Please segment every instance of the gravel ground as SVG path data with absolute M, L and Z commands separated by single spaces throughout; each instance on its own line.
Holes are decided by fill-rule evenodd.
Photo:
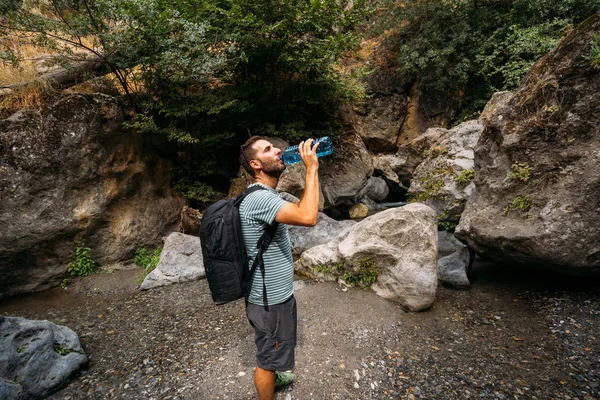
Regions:
M 296 282 L 299 317 L 299 340 L 296 361 L 296 384 L 276 395 L 279 400 L 306 399 L 595 399 L 600 397 L 600 349 L 595 328 L 600 327 L 600 280 L 557 277 L 546 273 L 508 269 L 477 261 L 473 270 L 471 291 L 461 291 L 439 288 L 436 302 L 430 310 L 420 313 L 407 313 L 398 305 L 380 298 L 371 291 L 343 288 L 334 283 Z M 108 275 L 97 275 L 72 282 L 66 291 L 57 290 L 21 298 L 5 299 L 0 305 L 0 314 L 48 320 L 71 328 L 79 334 L 83 347 L 90 359 L 90 367 L 67 387 L 54 395 L 52 399 L 255 399 L 252 382 L 254 351 L 252 332 L 246 320 L 242 301 L 217 307 L 212 304 L 205 280 L 140 292 L 136 290 L 137 270 L 120 270 Z

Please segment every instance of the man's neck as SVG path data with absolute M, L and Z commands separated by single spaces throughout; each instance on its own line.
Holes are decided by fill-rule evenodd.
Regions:
M 273 189 L 275 189 L 278 183 L 279 179 L 262 173 L 255 177 L 255 183 L 260 183 Z

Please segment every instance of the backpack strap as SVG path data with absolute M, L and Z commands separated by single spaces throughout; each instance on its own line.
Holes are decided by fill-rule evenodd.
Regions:
M 256 185 L 247 189 L 242 193 L 236 197 L 234 202 L 234 206 L 239 207 L 241 203 L 247 195 L 256 191 L 261 190 L 268 190 L 266 189 L 260 185 Z
M 263 303 L 266 310 L 268 311 L 268 305 L 265 278 L 265 270 L 263 254 L 267 249 L 272 240 L 275 235 L 279 223 L 275 222 L 274 223 L 265 227 L 263 233 L 257 243 L 258 250 L 249 274 L 249 280 L 248 289 L 246 295 L 246 304 L 248 303 L 248 299 L 254 278 L 255 271 L 260 266 L 261 273 L 263 281 Z

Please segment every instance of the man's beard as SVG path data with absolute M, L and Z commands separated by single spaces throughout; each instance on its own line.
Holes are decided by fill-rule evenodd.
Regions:
M 275 161 L 265 162 L 261 161 L 261 164 L 263 172 L 269 176 L 278 179 L 286 168 L 286 164 L 284 163 L 280 163 L 279 161 Z

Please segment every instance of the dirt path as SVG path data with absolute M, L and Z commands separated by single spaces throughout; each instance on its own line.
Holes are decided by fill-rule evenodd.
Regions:
M 567 279 L 534 273 L 501 269 L 480 262 L 475 265 L 471 291 L 454 291 L 440 287 L 434 307 L 424 313 L 407 313 L 395 304 L 380 298 L 372 292 L 355 289 L 344 290 L 334 283 L 298 282 L 299 336 L 296 365 L 297 383 L 277 395 L 277 399 L 476 399 L 595 399 L 600 397 L 600 349 L 596 332 L 600 324 L 600 281 Z M 70 327 L 78 333 L 91 362 L 90 368 L 53 399 L 254 399 L 252 383 L 254 348 L 251 329 L 246 321 L 242 302 L 217 307 L 212 304 L 205 281 L 195 282 L 140 292 L 135 290 L 137 271 L 127 270 L 108 275 L 98 275 L 74 283 L 66 292 L 59 290 L 24 298 L 6 300 L 0 304 L 0 314 L 50 320 Z

